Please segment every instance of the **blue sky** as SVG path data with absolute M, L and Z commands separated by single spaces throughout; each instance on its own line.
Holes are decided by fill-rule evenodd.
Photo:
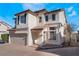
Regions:
M 78 3 L 34 3 L 36 4 L 32 3 L 0 3 L 0 20 L 2 20 L 6 22 L 14 27 L 14 22 L 13 18 L 15 17 L 14 14 L 15 14 L 22 11 L 29 9 L 33 10 L 31 11 L 41 10 L 39 9 L 44 9 L 44 8 L 48 10 L 48 11 L 55 10 L 60 8 L 64 8 L 66 12 L 66 15 L 68 23 L 71 23 L 77 26 L 75 28 L 77 29 L 79 26 L 79 7 L 78 9 L 79 5 Z

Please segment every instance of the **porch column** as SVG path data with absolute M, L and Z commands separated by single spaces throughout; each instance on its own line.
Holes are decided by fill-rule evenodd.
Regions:
M 43 40 L 44 38 L 44 43 L 46 46 L 48 38 L 48 34 L 47 31 L 44 31 L 44 35 Z
M 28 46 L 32 46 L 33 44 L 33 40 L 31 31 L 30 29 L 28 35 L 27 44 Z
M 58 35 L 57 36 L 58 44 L 61 45 L 63 41 L 63 36 L 60 34 L 64 32 L 62 31 L 63 29 L 62 30 L 60 25 L 58 25 L 57 27 L 57 31 L 56 29 Z
M 26 35 L 25 39 L 24 37 L 25 41 L 25 47 L 27 44 L 27 37 L 29 35 Z
M 44 33 L 44 31 L 42 31 L 40 39 L 40 44 L 39 44 L 41 48 L 44 44 L 45 45 Z

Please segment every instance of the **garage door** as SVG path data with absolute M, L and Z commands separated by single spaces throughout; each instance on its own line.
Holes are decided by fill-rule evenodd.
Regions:
M 23 46 L 27 44 L 27 34 L 17 34 L 13 35 L 10 35 L 11 43 L 15 45 L 23 45 Z

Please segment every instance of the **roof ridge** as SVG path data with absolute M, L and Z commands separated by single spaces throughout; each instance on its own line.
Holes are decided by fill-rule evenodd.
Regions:
M 64 11 L 64 9 L 62 8 L 58 9 L 57 9 L 50 11 L 49 11 L 44 14 L 48 14 L 48 13 L 60 11 Z
M 15 15 L 15 16 L 22 13 L 30 11 L 31 12 L 35 14 L 36 13 L 40 12 L 41 11 L 45 11 L 43 10 L 48 11 L 45 13 L 48 13 L 58 11 L 65 10 L 62 8 L 54 10 L 50 11 L 45 10 L 47 9 L 36 10 L 38 11 L 33 11 L 29 9 L 26 10 L 18 13 L 16 14 Z
M 45 10 L 46 11 L 48 10 L 44 9 L 39 9 L 41 10 L 34 11 L 34 13 Z
M 11 25 L 1 20 L 0 19 L 0 23 L 6 24 L 10 26 L 11 28 L 12 26 Z

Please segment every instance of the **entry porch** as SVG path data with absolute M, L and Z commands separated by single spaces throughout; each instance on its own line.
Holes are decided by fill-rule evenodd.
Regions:
M 42 27 L 38 28 L 35 28 L 31 30 L 32 32 L 33 43 L 39 46 L 53 45 L 61 45 L 63 43 L 63 39 L 61 35 L 61 31 L 60 33 L 59 28 L 58 26 L 51 26 L 53 27 L 49 26 L 48 27 L 44 27 L 40 28 Z

